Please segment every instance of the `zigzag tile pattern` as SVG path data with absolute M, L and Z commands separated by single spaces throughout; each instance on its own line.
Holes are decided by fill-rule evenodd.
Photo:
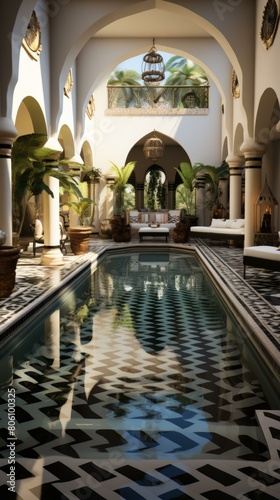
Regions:
M 230 331 L 223 337 L 226 320 L 223 310 L 218 306 L 213 310 L 214 298 L 203 290 L 203 280 L 194 260 L 191 267 L 195 277 L 183 294 L 178 294 L 175 285 L 171 288 L 163 270 L 155 286 L 146 285 L 144 302 L 139 275 L 136 284 L 128 280 L 113 299 L 107 273 L 102 270 L 96 280 L 99 292 L 98 300 L 92 307 L 90 316 L 77 328 L 71 311 L 61 321 L 60 349 L 56 354 L 60 367 L 55 366 L 53 346 L 33 345 L 33 352 L 20 361 L 13 375 L 13 385 L 16 389 L 18 427 L 17 444 L 17 498 L 122 499 L 204 499 L 223 500 L 241 498 L 279 499 L 280 479 L 279 412 L 269 409 L 259 384 L 246 367 L 241 365 L 239 347 L 234 341 Z M 4 499 L 7 491 L 7 442 L 6 427 L 7 403 L 6 392 L 2 390 L 0 402 L 2 421 L 0 439 L 0 493 Z M 209 320 L 205 320 L 203 313 L 210 310 Z M 258 423 L 267 430 L 263 435 Z M 146 277 L 145 264 L 141 272 Z

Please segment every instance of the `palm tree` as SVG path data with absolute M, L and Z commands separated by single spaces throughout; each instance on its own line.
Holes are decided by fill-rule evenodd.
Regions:
M 116 69 L 110 76 L 109 81 L 108 79 L 107 85 L 112 86 L 140 86 L 139 79 L 141 82 L 141 76 L 137 71 L 133 70 L 127 70 L 125 71 Z
M 169 85 L 178 86 L 182 85 L 186 86 L 191 85 L 203 85 L 207 83 L 208 79 L 204 70 L 200 66 L 196 65 L 191 61 L 187 59 L 180 56 L 175 55 L 168 60 L 166 64 L 166 71 L 169 71 L 171 73 L 165 82 L 165 85 Z
M 124 194 L 126 186 L 131 175 L 135 167 L 136 163 L 135 161 L 131 161 L 121 168 L 116 165 L 112 162 L 111 163 L 116 175 L 115 181 L 111 188 L 115 191 L 115 215 L 122 215 L 124 210 Z
M 50 176 L 59 180 L 61 187 L 75 193 L 78 197 L 82 196 L 77 183 L 74 177 L 74 173 L 63 171 L 60 165 L 65 162 L 70 166 L 75 164 L 70 163 L 66 160 L 51 159 L 59 153 L 57 151 L 44 147 L 48 137 L 44 134 L 37 134 L 33 133 L 18 137 L 13 144 L 11 157 L 12 163 L 12 186 L 13 208 L 13 221 L 18 220 L 19 224 L 18 233 L 20 234 L 22 229 L 29 200 L 34 196 L 36 200 L 43 191 L 53 197 L 53 193 L 44 180 L 46 176 Z
M 116 69 L 111 75 L 107 83 L 108 86 L 119 86 L 124 88 L 119 89 L 116 96 L 117 100 L 125 98 L 125 107 L 128 108 L 132 103 L 135 98 L 135 94 L 134 87 L 141 87 L 140 79 L 141 81 L 141 75 L 137 71 L 133 70 L 127 70 L 125 71 Z
M 183 185 L 183 189 L 178 188 L 179 194 L 183 200 L 185 207 L 186 212 L 191 215 L 195 215 L 195 199 L 194 195 L 195 183 L 196 174 L 202 170 L 202 164 L 196 164 L 193 166 L 187 162 L 181 162 L 179 168 L 174 167 L 178 173 L 182 180 Z
M 219 167 L 217 167 L 200 163 L 195 164 L 199 169 L 205 173 L 206 177 L 206 183 L 208 183 L 211 194 L 210 206 L 211 210 L 214 206 L 218 206 L 220 195 L 221 197 L 220 181 L 223 177 L 228 176 L 229 172 L 229 167 L 228 163 L 224 160 Z

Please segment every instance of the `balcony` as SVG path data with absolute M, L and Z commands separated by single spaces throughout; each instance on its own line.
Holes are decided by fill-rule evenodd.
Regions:
M 204 115 L 208 114 L 209 100 L 209 86 L 158 86 L 154 87 L 150 86 L 131 86 L 127 87 L 121 86 L 107 86 L 108 96 L 108 108 L 106 112 L 107 115 L 155 115 L 159 114 L 174 115 Z

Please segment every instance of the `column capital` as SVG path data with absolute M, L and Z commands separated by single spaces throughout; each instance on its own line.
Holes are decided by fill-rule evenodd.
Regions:
M 230 154 L 226 157 L 226 161 L 231 168 L 231 166 L 236 167 L 242 167 L 244 164 L 245 160 L 243 155 L 238 155 Z
M 195 182 L 195 187 L 196 189 L 205 188 L 206 180 L 206 175 L 202 173 L 198 173 L 195 178 L 194 184 Z
M 235 175 L 241 175 L 245 163 L 245 159 L 244 156 L 231 154 L 226 158 L 226 162 L 228 163 L 229 167 L 229 172 L 230 176 Z
M 247 138 L 242 144 L 240 148 L 240 152 L 244 153 L 245 158 L 255 158 L 253 157 L 261 158 L 265 153 L 267 149 L 267 146 L 263 143 L 258 142 L 251 138 Z
M 0 142 L 2 143 L 11 145 L 16 137 L 18 136 L 18 132 L 12 120 L 6 117 L 0 117 Z

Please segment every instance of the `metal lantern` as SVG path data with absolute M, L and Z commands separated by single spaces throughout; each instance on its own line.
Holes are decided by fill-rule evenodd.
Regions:
M 256 224 L 256 233 L 272 233 L 276 231 L 277 223 L 277 211 L 278 203 L 271 190 L 267 182 L 267 178 L 266 177 L 264 186 L 259 195 L 255 203 L 256 214 L 255 218 Z
M 142 78 L 145 83 L 152 85 L 156 85 L 165 78 L 164 72 L 165 70 L 165 66 L 163 61 L 163 57 L 157 53 L 155 46 L 155 41 L 153 38 L 153 45 L 149 52 L 143 57 L 142 68 Z
M 144 144 L 143 151 L 145 158 L 151 160 L 155 161 L 158 159 L 162 158 L 164 151 L 164 144 L 162 140 L 156 136 L 155 131 L 154 132 L 153 137 L 147 139 Z

